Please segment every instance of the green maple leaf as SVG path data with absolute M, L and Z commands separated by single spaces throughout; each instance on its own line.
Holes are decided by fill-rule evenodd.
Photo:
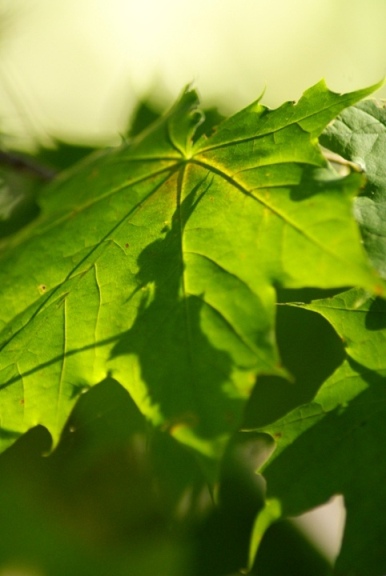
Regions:
M 316 301 L 303 307 L 323 315 L 336 330 L 346 347 L 347 359 L 324 384 L 311 402 L 293 410 L 283 418 L 263 429 L 275 439 L 277 449 L 261 469 L 267 482 L 267 505 L 256 521 L 252 557 L 267 526 L 279 517 L 297 515 L 325 502 L 333 495 L 343 494 L 347 513 L 345 531 L 341 550 L 334 569 L 334 575 L 379 576 L 386 570 L 386 554 L 384 544 L 384 518 L 381 511 L 385 501 L 384 477 L 386 473 L 384 447 L 386 443 L 385 418 L 386 382 L 386 357 L 384 353 L 386 338 L 386 304 L 384 300 L 371 297 L 362 290 L 354 289 L 328 299 Z
M 355 162 L 366 175 L 366 184 L 360 195 L 355 200 L 355 215 L 360 226 L 365 246 L 373 264 L 379 271 L 382 276 L 386 277 L 386 166 L 384 161 L 386 153 L 386 107 L 370 100 L 361 102 L 343 111 L 333 123 L 326 129 L 321 138 L 321 142 L 332 151 L 336 152 L 349 161 Z
M 379 576 L 386 572 L 386 555 L 384 549 L 384 519 L 381 510 L 385 500 L 384 479 L 385 473 L 383 447 L 386 441 L 384 426 L 385 412 L 384 408 L 386 375 L 385 349 L 386 339 L 386 306 L 384 301 L 360 289 L 352 289 L 329 299 L 317 300 L 302 307 L 320 314 L 334 327 L 343 344 L 347 359 L 324 384 L 312 401 L 292 411 L 283 418 L 263 429 L 275 439 L 277 450 L 261 470 L 267 481 L 267 506 L 256 521 L 252 550 L 252 557 L 267 526 L 278 517 L 296 515 L 325 502 L 334 494 L 343 494 L 347 513 L 346 525 L 341 550 L 334 568 L 334 575 Z M 385 210 L 386 177 L 384 160 L 386 149 L 386 117 L 385 108 L 372 101 L 363 101 L 343 111 L 324 131 L 320 139 L 321 143 L 347 160 L 356 164 L 366 178 L 360 194 L 354 201 L 354 214 L 360 226 L 364 244 L 372 263 L 385 277 L 386 245 Z
M 210 138 L 193 136 L 202 119 L 195 92 L 186 91 L 170 112 L 129 144 L 95 155 L 58 179 L 40 195 L 41 217 L 2 245 L 0 276 L 0 357 L 1 439 L 3 448 L 28 429 L 38 424 L 46 426 L 56 443 L 79 393 L 111 376 L 123 385 L 150 421 L 208 456 L 219 456 L 230 433 L 238 427 L 245 404 L 258 374 L 286 375 L 275 344 L 275 288 L 360 286 L 374 293 L 382 293 L 384 285 L 367 261 L 352 213 L 352 200 L 363 181 L 359 173 L 340 178 L 327 168 L 317 140 L 322 130 L 341 110 L 370 93 L 373 88 L 346 95 L 334 94 L 321 83 L 307 91 L 297 104 L 287 103 L 272 112 L 257 102 L 222 123 Z

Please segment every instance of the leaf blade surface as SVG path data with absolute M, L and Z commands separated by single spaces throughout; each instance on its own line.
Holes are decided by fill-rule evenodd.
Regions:
M 154 423 L 209 457 L 219 457 L 229 434 L 239 426 L 242 412 L 258 374 L 287 375 L 281 364 L 275 341 L 275 287 L 360 285 L 371 291 L 382 291 L 382 283 L 368 264 L 351 211 L 352 200 L 360 184 L 360 176 L 354 174 L 342 180 L 323 167 L 325 162 L 317 146 L 316 134 L 332 115 L 364 95 L 362 91 L 343 98 L 319 84 L 299 101 L 296 115 L 288 116 L 291 104 L 270 112 L 259 104 L 254 133 L 249 111 L 224 122 L 211 138 L 193 141 L 194 129 L 201 121 L 196 94 L 187 90 L 170 112 L 128 145 L 92 156 L 41 194 L 42 216 L 8 243 L 1 256 L 1 357 L 3 408 L 1 426 L 16 435 L 37 424 L 45 424 L 56 442 L 79 393 L 111 375 L 128 390 L 143 413 Z M 4 447 L 10 443 L 5 433 Z

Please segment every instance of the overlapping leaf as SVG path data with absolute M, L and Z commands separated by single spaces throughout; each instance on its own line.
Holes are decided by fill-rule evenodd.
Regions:
M 47 427 L 56 441 L 79 393 L 111 375 L 129 390 L 136 403 L 150 420 L 207 455 L 218 455 L 228 434 L 237 427 L 242 409 L 258 374 L 286 374 L 280 363 L 274 337 L 275 286 L 295 287 L 308 286 L 333 287 L 356 285 L 381 294 L 384 285 L 368 263 L 352 215 L 352 201 L 362 180 L 358 173 L 340 179 L 327 169 L 316 140 L 323 128 L 343 109 L 366 95 L 371 89 L 342 96 L 331 92 L 321 83 L 306 92 L 297 104 L 288 103 L 271 112 L 257 102 L 221 124 L 212 137 L 194 140 L 194 131 L 202 120 L 195 92 L 185 92 L 172 111 L 130 144 L 95 155 L 47 189 L 41 196 L 41 218 L 3 246 L 0 274 L 0 359 L 1 435 L 3 448 L 27 429 L 39 423 Z
M 254 546 L 256 546 L 267 524 L 279 516 L 297 514 L 324 502 L 334 494 L 340 493 L 344 495 L 347 512 L 347 520 L 341 553 L 337 561 L 334 573 L 341 574 L 378 576 L 386 572 L 386 555 L 384 551 L 384 521 L 379 511 L 385 500 L 383 481 L 386 470 L 383 464 L 385 439 L 384 420 L 386 415 L 384 407 L 386 376 L 386 306 L 384 301 L 360 289 L 352 289 L 329 299 L 315 301 L 302 307 L 320 314 L 332 325 L 341 339 L 348 358 L 325 383 L 312 402 L 292 411 L 288 415 L 264 429 L 276 439 L 277 448 L 263 470 L 268 483 L 268 498 L 266 508 L 256 523 Z M 331 150 L 357 165 L 365 173 L 366 181 L 359 196 L 355 200 L 355 215 L 360 225 L 365 247 L 374 265 L 384 277 L 386 256 L 384 207 L 386 184 L 384 162 L 386 149 L 385 126 L 385 108 L 371 101 L 364 101 L 342 112 L 321 136 L 321 142 Z
M 356 162 L 366 175 L 366 185 L 361 195 L 355 199 L 355 215 L 360 225 L 365 245 L 372 262 L 384 278 L 386 274 L 386 167 L 385 163 L 386 151 L 386 110 L 384 106 L 372 101 L 363 101 L 342 112 L 332 125 L 327 128 L 321 139 L 322 143 L 348 160 Z
M 380 513 L 385 501 L 384 478 L 386 473 L 385 456 L 386 434 L 385 430 L 386 370 L 385 342 L 386 334 L 386 305 L 384 300 L 376 299 L 359 290 L 352 290 L 330 299 L 316 301 L 303 307 L 319 313 L 329 320 L 345 343 L 348 358 L 324 384 L 312 403 L 299 407 L 265 429 L 276 441 L 277 447 L 273 455 L 262 470 L 267 481 L 268 495 L 267 507 L 256 525 L 256 539 L 261 538 L 264 517 L 268 523 L 279 516 L 297 515 L 328 500 L 333 494 L 343 494 L 347 511 L 346 527 L 341 552 L 336 564 L 334 574 L 381 576 L 386 570 L 386 556 L 384 544 L 384 518 Z

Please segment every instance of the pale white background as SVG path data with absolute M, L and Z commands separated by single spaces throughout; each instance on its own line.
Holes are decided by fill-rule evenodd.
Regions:
M 377 82 L 386 74 L 386 0 L 0 0 L 0 120 L 2 132 L 22 134 L 41 138 L 44 132 L 82 141 L 113 140 L 124 129 L 125 119 L 141 95 L 153 96 L 167 106 L 176 97 L 185 84 L 194 82 L 205 104 L 218 103 L 225 112 L 231 112 L 255 99 L 265 88 L 264 103 L 273 107 L 288 99 L 297 99 L 307 87 L 325 77 L 330 87 L 337 91 L 353 90 Z

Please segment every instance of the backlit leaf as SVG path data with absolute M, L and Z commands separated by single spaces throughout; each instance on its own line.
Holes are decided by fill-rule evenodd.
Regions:
M 328 168 L 317 143 L 320 132 L 342 109 L 368 94 L 373 88 L 346 95 L 334 94 L 322 82 L 305 93 L 297 104 L 287 103 L 272 112 L 257 102 L 222 123 L 211 137 L 193 137 L 203 118 L 195 92 L 186 90 L 171 111 L 129 144 L 94 155 L 60 177 L 40 195 L 41 216 L 4 245 L 0 263 L 0 376 L 2 448 L 32 426 L 44 424 L 56 443 L 79 393 L 111 376 L 128 390 L 137 405 L 150 421 L 209 457 L 219 456 L 230 433 L 239 426 L 244 407 L 259 373 L 286 376 L 275 343 L 275 288 L 361 286 L 370 292 L 383 293 L 383 283 L 368 263 L 352 213 L 352 201 L 363 181 L 360 173 L 341 178 Z
M 279 511 L 274 518 L 297 515 L 324 503 L 335 494 L 343 494 L 347 515 L 342 548 L 336 563 L 334 575 L 379 576 L 386 571 L 386 554 L 384 544 L 384 519 L 380 511 L 385 499 L 384 478 L 386 473 L 385 456 L 386 434 L 385 430 L 386 370 L 385 350 L 386 328 L 386 304 L 384 300 L 371 297 L 364 290 L 354 289 L 325 300 L 318 300 L 301 307 L 321 314 L 330 322 L 342 339 L 348 358 L 324 384 L 311 402 L 295 409 L 281 419 L 260 430 L 273 436 L 277 448 L 261 470 L 267 482 L 267 505 L 256 522 L 253 546 L 256 547 L 262 536 L 262 529 L 272 507 Z

